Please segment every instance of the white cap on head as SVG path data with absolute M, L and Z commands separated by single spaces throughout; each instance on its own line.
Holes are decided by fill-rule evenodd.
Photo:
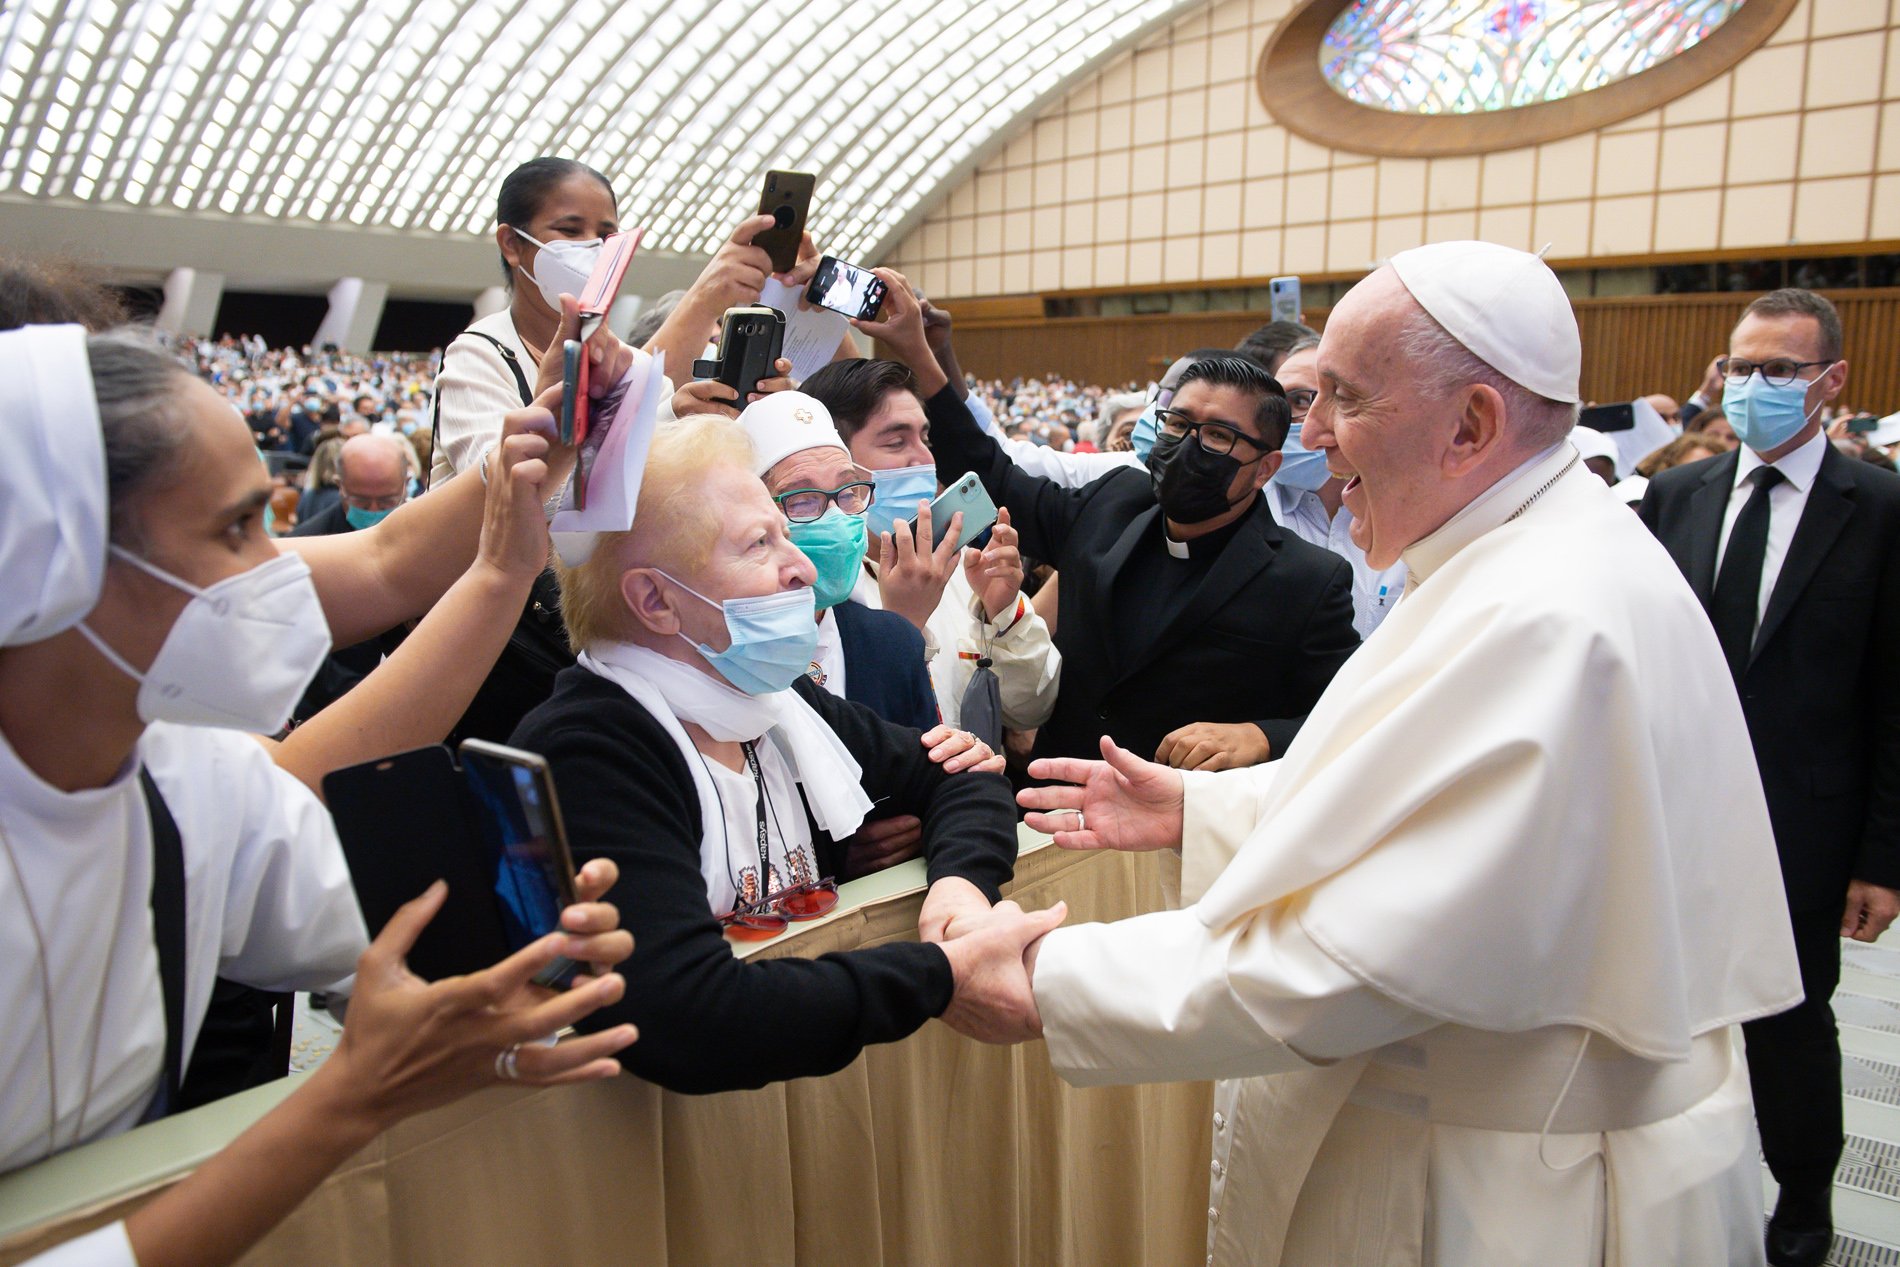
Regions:
M 1543 397 L 1563 403 L 1580 403 L 1581 342 L 1572 304 L 1555 274 L 1537 255 L 1486 242 L 1458 241 L 1427 245 L 1398 253 L 1389 263 L 1418 304 L 1468 350 L 1510 380 Z
M 22 645 L 51 637 L 77 624 L 99 600 L 107 556 L 108 504 L 104 445 L 83 329 L 79 325 L 29 326 L 0 334 L 0 425 L 9 457 L 0 474 L 0 594 L 0 646 Z
M 1580 425 L 1574 427 L 1570 433 L 1570 441 L 1583 459 L 1604 458 L 1620 463 L 1618 448 L 1610 437 L 1594 429 Z
M 747 406 L 738 417 L 755 448 L 754 472 L 761 477 L 784 458 L 805 450 L 830 447 L 849 452 L 826 406 L 811 395 L 795 391 L 774 392 Z

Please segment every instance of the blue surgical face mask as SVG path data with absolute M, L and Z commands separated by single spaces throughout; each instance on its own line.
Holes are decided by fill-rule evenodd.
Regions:
M 679 634 L 736 689 L 756 697 L 788 689 L 811 665 L 819 643 L 813 590 L 805 586 L 771 595 L 714 601 L 662 570 L 662 574 L 698 599 L 722 610 L 731 645 L 723 652 Z
M 353 529 L 361 530 L 375 526 L 393 512 L 389 509 L 375 510 L 366 509 L 352 505 L 345 505 L 345 517 Z
M 1157 406 L 1152 403 L 1137 418 L 1131 436 L 1132 449 L 1138 460 L 1145 465 L 1148 461 L 1159 434 L 1157 420 Z
M 1820 405 L 1811 410 L 1806 408 L 1806 393 L 1811 382 L 1799 380 L 1785 386 L 1770 385 L 1759 373 L 1753 373 L 1742 381 L 1729 380 L 1725 385 L 1722 408 L 1739 440 L 1757 453 L 1771 451 L 1786 443 L 1801 431 Z
M 875 497 L 865 516 L 868 529 L 873 534 L 892 532 L 897 521 L 907 521 L 915 515 L 917 502 L 934 500 L 939 490 L 935 464 L 921 465 L 874 472 Z
M 1301 439 L 1303 424 L 1294 424 L 1289 429 L 1287 438 L 1282 448 L 1282 463 L 1272 478 L 1272 482 L 1291 488 L 1315 492 L 1331 478 L 1323 452 L 1305 448 Z
M 826 610 L 848 600 L 860 573 L 867 546 L 866 519 L 861 515 L 846 515 L 833 506 L 817 521 L 789 524 L 789 535 L 794 545 L 812 561 L 817 575 L 813 587 L 816 610 Z

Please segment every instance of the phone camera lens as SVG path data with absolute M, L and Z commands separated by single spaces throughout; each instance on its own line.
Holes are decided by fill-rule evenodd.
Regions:
M 795 221 L 794 209 L 788 204 L 782 204 L 775 208 L 773 214 L 776 227 L 780 229 L 789 229 Z

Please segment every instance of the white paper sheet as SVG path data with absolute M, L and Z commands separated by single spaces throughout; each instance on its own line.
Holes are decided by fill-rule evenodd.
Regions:
M 761 292 L 759 303 L 776 309 L 787 317 L 782 354 L 792 362 L 792 377 L 797 382 L 802 383 L 832 361 L 849 328 L 845 316 L 821 307 L 801 305 L 804 290 L 788 286 L 775 278 L 768 278 Z
M 631 379 L 592 459 L 586 510 L 578 509 L 572 479 L 550 527 L 553 544 L 564 565 L 580 566 L 592 555 L 600 533 L 626 531 L 632 527 L 662 391 L 666 384 L 663 353 L 651 356 L 636 350 L 634 363 L 627 372 Z
M 1671 441 L 1676 435 L 1647 400 L 1640 398 L 1632 401 L 1633 425 L 1631 429 L 1606 432 L 1618 451 L 1616 472 L 1619 479 L 1624 479 L 1634 472 L 1637 463 L 1649 454 Z

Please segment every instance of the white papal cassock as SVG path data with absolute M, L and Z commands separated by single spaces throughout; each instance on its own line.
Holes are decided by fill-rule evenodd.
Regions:
M 1226 1264 L 1693 1264 L 1761 1261 L 1762 1205 L 1750 1098 L 1733 1025 L 1790 1007 L 1801 995 L 1770 828 L 1743 716 L 1711 626 L 1672 561 L 1564 443 L 1529 462 L 1403 555 L 1412 577 L 1404 600 L 1336 677 L 1281 761 L 1249 770 L 1186 777 L 1181 910 L 1052 932 L 1040 948 L 1034 984 L 1054 1065 L 1072 1083 L 1218 1078 L 1208 1262 Z

